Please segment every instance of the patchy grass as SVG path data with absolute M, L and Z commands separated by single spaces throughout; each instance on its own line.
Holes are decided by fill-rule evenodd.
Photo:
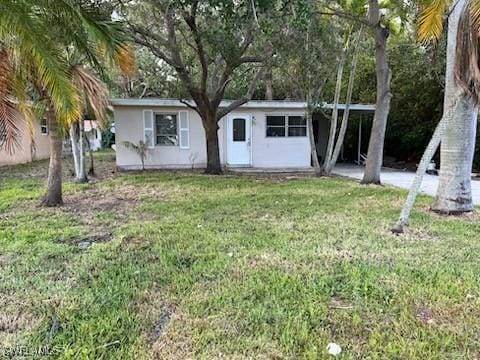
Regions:
M 86 185 L 66 183 L 65 206 L 56 210 L 36 207 L 44 188 L 44 162 L 1 170 L 0 181 L 0 349 L 23 345 L 31 348 L 49 346 L 51 358 L 74 359 L 117 359 L 246 358 L 265 359 L 328 358 L 325 345 L 334 341 L 343 347 L 341 359 L 411 359 L 478 358 L 480 354 L 480 226 L 476 217 L 447 218 L 428 213 L 429 198 L 421 197 L 407 234 L 399 238 L 387 231 L 398 215 L 405 192 L 385 187 L 365 187 L 348 180 L 306 178 L 292 179 L 231 176 L 215 177 L 195 173 L 155 172 L 114 174 L 111 153 L 99 156 L 99 178 Z

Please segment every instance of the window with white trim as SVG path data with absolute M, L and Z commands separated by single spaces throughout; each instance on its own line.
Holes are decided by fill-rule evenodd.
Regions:
M 178 133 L 177 114 L 164 114 L 156 113 L 155 116 L 155 131 L 156 145 L 163 145 L 178 146 Z
M 266 137 L 304 137 L 307 135 L 307 131 L 306 120 L 304 116 L 292 115 L 266 115 Z
M 46 135 L 48 134 L 48 129 L 47 120 L 46 118 L 42 118 L 40 124 L 41 134 Z

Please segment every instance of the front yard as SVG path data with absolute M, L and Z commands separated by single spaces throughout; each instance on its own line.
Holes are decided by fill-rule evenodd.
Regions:
M 446 219 L 428 212 L 429 198 L 421 197 L 407 234 L 398 238 L 387 231 L 396 219 L 406 194 L 400 190 L 383 187 L 365 187 L 348 180 L 286 177 L 207 176 L 200 173 L 174 172 L 114 173 L 113 154 L 103 153 L 98 159 L 101 178 L 84 185 L 65 183 L 65 207 L 54 209 L 37 207 L 44 188 L 46 162 L 0 170 L 0 350 L 11 350 L 22 345 L 28 352 L 44 345 L 50 358 L 83 359 L 185 359 L 244 358 L 259 359 L 330 358 L 325 347 L 333 341 L 342 347 L 341 359 L 471 359 L 480 357 L 480 226 L 477 215 Z

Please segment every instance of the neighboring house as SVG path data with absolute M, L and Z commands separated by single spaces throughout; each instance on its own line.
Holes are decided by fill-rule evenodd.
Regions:
M 311 167 L 310 145 L 307 126 L 304 115 L 306 106 L 305 102 L 285 101 L 250 101 L 228 115 L 219 122 L 219 143 L 221 163 L 226 167 L 246 167 L 272 169 L 306 169 Z M 205 134 L 199 115 L 179 100 L 149 98 L 151 99 L 113 99 L 116 139 L 116 152 L 117 166 L 121 169 L 140 169 L 141 161 L 137 154 L 122 144 L 127 141 L 137 144 L 141 141 L 145 141 L 150 149 L 145 162 L 145 168 L 205 168 L 207 163 Z M 374 107 L 370 105 L 352 105 L 352 111 L 373 111 Z M 220 106 L 226 106 L 230 101 L 224 100 Z M 323 135 L 327 136 L 328 128 Z
M 49 158 L 50 151 L 49 147 L 50 143 L 46 119 L 42 119 L 40 122 L 36 121 L 32 124 L 34 128 L 30 129 L 26 121 L 21 121 L 17 124 L 19 132 L 19 146 L 15 148 L 15 151 L 11 154 L 4 149 L 0 149 L 0 166 L 11 165 L 26 163 L 36 160 Z
M 102 148 L 102 134 L 101 130 L 98 125 L 97 121 L 91 120 L 85 120 L 84 122 L 84 126 L 85 136 L 89 143 L 92 150 L 92 151 L 96 151 Z

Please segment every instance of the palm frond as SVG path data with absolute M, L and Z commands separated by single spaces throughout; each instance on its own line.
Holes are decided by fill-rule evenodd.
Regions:
M 419 20 L 418 33 L 419 38 L 421 42 L 436 41 L 440 39 L 442 35 L 444 26 L 444 17 L 446 13 L 451 2 L 450 0 L 429 0 L 422 10 L 422 12 Z
M 12 74 L 12 66 L 7 52 L 4 50 L 0 52 L 0 149 L 5 148 L 8 153 L 12 154 L 19 145 L 19 124 L 20 118 L 17 113 L 11 97 L 9 85 Z
M 95 119 L 102 128 L 107 126 L 109 101 L 108 91 L 104 83 L 94 76 L 81 66 L 74 66 L 71 71 L 73 82 L 81 95 L 82 102 L 86 111 L 87 107 L 91 109 L 95 117 Z
M 132 45 L 125 45 L 120 48 L 115 57 L 115 62 L 118 68 L 119 68 L 123 75 L 128 76 L 132 76 L 135 72 L 136 68 L 135 63 L 135 51 Z
M 11 52 L 16 53 L 18 58 L 37 75 L 40 82 L 52 99 L 53 106 L 58 117 L 67 122 L 79 116 L 79 100 L 74 88 L 70 82 L 66 70 L 66 65 L 62 63 L 58 47 L 44 34 L 48 32 L 35 10 L 25 2 L 6 0 L 1 0 L 0 5 L 0 37 L 3 46 Z
M 480 31 L 480 0 L 470 0 L 469 3 L 469 7 L 471 23 L 473 28 L 476 28 L 479 33 Z

